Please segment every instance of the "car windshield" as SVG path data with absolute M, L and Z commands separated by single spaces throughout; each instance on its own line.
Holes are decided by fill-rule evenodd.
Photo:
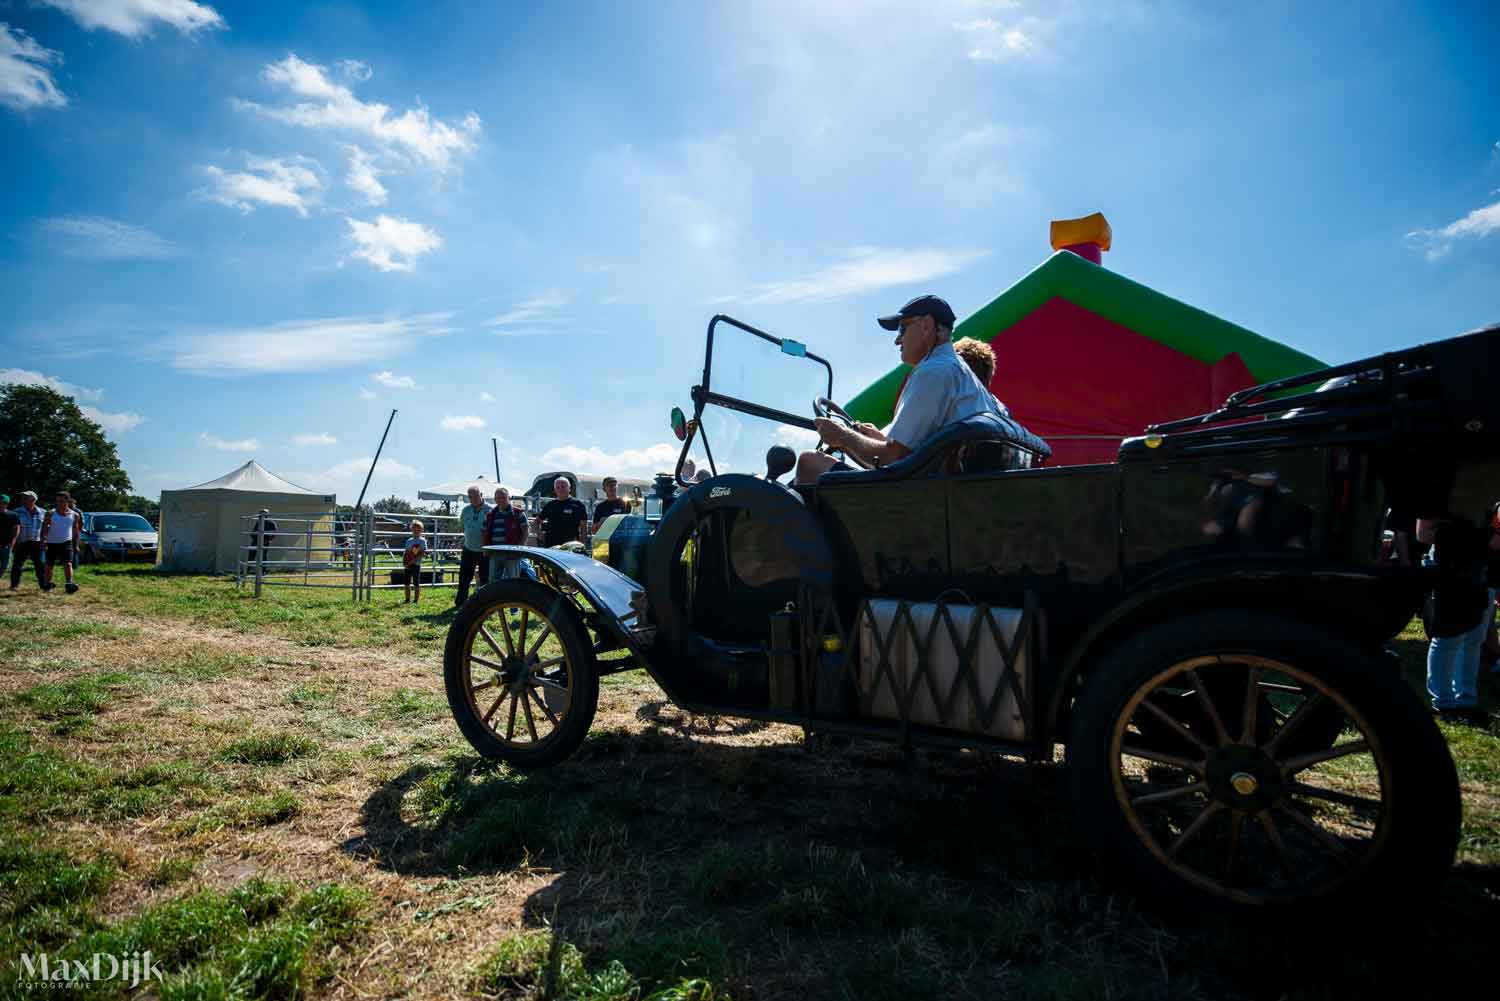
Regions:
M 810 420 L 814 398 L 830 395 L 830 369 L 821 361 L 806 354 L 814 350 L 792 341 L 786 348 L 727 322 L 720 322 L 715 329 L 708 388 L 712 394 Z M 779 442 L 799 450 L 812 447 L 818 439 L 814 432 L 772 417 L 736 411 L 731 405 L 710 403 L 702 415 L 702 426 L 719 472 L 764 473 L 766 449 Z M 701 436 L 689 453 L 700 468 L 707 468 Z
M 139 515 L 127 514 L 110 514 L 106 515 L 95 515 L 92 520 L 93 532 L 150 532 L 154 530 L 148 521 Z

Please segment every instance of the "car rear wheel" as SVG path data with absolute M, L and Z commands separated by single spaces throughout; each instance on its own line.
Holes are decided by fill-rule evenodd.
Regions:
M 1093 669 L 1074 708 L 1067 749 L 1070 789 L 1081 821 L 1110 867 L 1148 892 L 1191 907 L 1250 912 L 1311 908 L 1377 900 L 1387 905 L 1434 890 L 1453 861 L 1459 832 L 1460 802 L 1456 772 L 1441 735 L 1413 692 L 1394 673 L 1339 638 L 1298 622 L 1264 614 L 1217 612 L 1152 627 L 1121 645 Z
M 486 585 L 465 603 L 449 629 L 444 658 L 445 687 L 450 708 L 462 733 L 479 754 L 523 770 L 556 765 L 574 752 L 586 735 L 597 708 L 599 681 L 592 645 L 580 616 L 568 600 L 548 587 L 526 580 L 505 580 Z

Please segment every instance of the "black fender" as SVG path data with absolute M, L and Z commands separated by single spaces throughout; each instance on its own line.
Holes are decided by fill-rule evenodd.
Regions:
M 797 493 L 781 485 L 745 474 L 725 474 L 698 484 L 675 499 L 655 531 L 646 556 L 645 584 L 653 621 L 658 628 L 657 645 L 678 656 L 688 655 L 694 646 L 687 610 L 679 605 L 672 588 L 674 568 L 685 542 L 699 520 L 717 511 L 745 511 L 768 523 L 780 536 L 794 556 L 800 580 L 812 589 L 832 592 L 835 564 L 824 528 Z
M 1061 715 L 1094 661 L 1128 636 L 1165 619 L 1213 609 L 1251 609 L 1291 618 L 1339 635 L 1363 649 L 1374 649 L 1401 630 L 1416 612 L 1431 582 L 1420 568 L 1391 568 L 1372 572 L 1314 568 L 1291 569 L 1283 564 L 1176 576 L 1133 590 L 1068 646 L 1056 669 L 1048 672 L 1051 691 L 1040 738 L 1048 742 L 1057 731 Z

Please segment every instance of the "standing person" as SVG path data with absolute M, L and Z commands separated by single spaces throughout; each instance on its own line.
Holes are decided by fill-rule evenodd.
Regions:
M 1431 636 L 1427 660 L 1427 689 L 1433 710 L 1445 718 L 1468 722 L 1483 722 L 1483 714 L 1478 705 L 1477 678 L 1482 648 L 1493 616 L 1490 593 L 1485 585 L 1486 567 L 1489 557 L 1500 548 L 1500 535 L 1489 525 L 1478 531 L 1463 521 L 1417 519 L 1415 532 L 1419 541 L 1433 544 L 1422 565 L 1441 569 L 1445 574 L 1432 592 L 1426 632 Z
M 486 520 L 485 545 L 502 545 L 525 546 L 528 535 L 528 520 L 523 511 L 517 510 L 512 504 L 508 488 L 500 487 L 494 491 L 494 506 Z M 528 559 L 510 559 L 496 555 L 490 557 L 490 581 L 524 576 L 535 580 L 535 574 Z
M 251 543 L 250 555 L 252 563 L 270 561 L 270 549 L 278 527 L 276 523 L 270 516 L 268 509 L 261 509 L 258 513 L 260 517 L 250 531 Z
M 630 503 L 618 497 L 618 479 L 610 475 L 602 481 L 602 487 L 607 498 L 597 503 L 593 514 L 592 531 L 596 533 L 605 519 L 614 514 L 628 513 L 630 509 Z
M 65 491 L 56 494 L 54 509 L 45 515 L 41 534 L 45 542 L 46 562 L 43 589 L 49 591 L 55 587 L 53 576 L 58 565 L 63 566 L 66 582 L 65 590 L 69 595 L 79 590 L 74 578 L 73 553 L 76 547 L 82 520 L 79 512 L 73 509 L 70 494 Z
M 22 507 L 12 512 L 18 523 L 18 530 L 12 548 L 12 562 L 10 572 L 10 590 L 18 589 L 24 565 L 28 556 L 33 562 L 34 570 L 39 588 L 45 589 L 44 567 L 42 557 L 42 528 L 45 514 L 36 504 L 37 495 L 34 491 L 26 490 L 21 493 Z
M 587 521 L 587 512 L 582 502 L 571 496 L 571 483 L 566 476 L 558 476 L 554 482 L 555 499 L 547 503 L 542 509 L 539 516 L 542 526 L 542 547 L 552 547 L 573 541 L 582 542 Z
M 467 489 L 468 504 L 460 510 L 460 524 L 463 538 L 458 587 L 454 602 L 455 606 L 460 606 L 467 600 L 471 578 L 481 587 L 488 579 L 488 560 L 484 551 L 486 523 L 491 508 L 485 502 L 480 488 L 475 484 Z
M 12 546 L 15 542 L 20 530 L 19 518 L 9 510 L 10 495 L 0 493 L 0 576 L 3 576 L 8 568 Z
M 428 544 L 423 536 L 424 526 L 420 520 L 413 520 L 409 525 L 410 535 L 403 547 L 403 563 L 404 567 L 403 586 L 405 598 L 404 603 L 411 603 L 415 591 L 415 602 L 420 603 L 421 577 L 421 567 L 422 561 L 428 551 Z

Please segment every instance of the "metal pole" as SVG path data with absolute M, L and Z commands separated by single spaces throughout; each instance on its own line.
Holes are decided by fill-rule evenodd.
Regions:
M 360 507 L 389 432 L 391 426 L 398 411 L 393 409 L 378 446 L 355 506 L 357 510 Z
M 492 436 L 492 449 L 494 456 L 494 461 L 496 477 L 495 482 L 497 490 L 500 485 L 501 476 L 500 471 L 500 465 L 498 459 L 498 452 L 497 439 Z
M 265 511 L 257 513 L 256 530 L 256 567 L 255 574 L 254 595 L 257 599 L 261 596 L 264 567 L 265 545 Z

